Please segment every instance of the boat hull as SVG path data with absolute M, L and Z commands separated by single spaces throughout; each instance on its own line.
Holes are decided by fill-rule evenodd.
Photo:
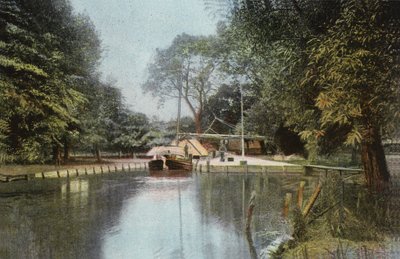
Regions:
M 159 171 L 163 170 L 164 164 L 163 160 L 159 159 L 157 160 L 153 160 L 149 161 L 149 170 L 155 171 Z
M 166 162 L 166 164 L 168 168 L 168 170 L 179 170 L 192 171 L 192 161 L 190 160 L 181 160 L 167 159 Z

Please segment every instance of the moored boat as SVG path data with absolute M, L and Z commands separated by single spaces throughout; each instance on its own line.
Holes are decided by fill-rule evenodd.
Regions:
M 151 149 L 147 154 L 147 156 L 152 156 L 156 158 L 149 162 L 149 170 L 163 170 L 164 166 L 169 170 L 177 170 L 192 171 L 192 160 L 188 158 L 185 158 L 185 153 L 184 148 L 177 146 L 159 146 Z M 164 157 L 164 159 L 160 159 L 159 157 Z M 163 163 L 165 159 L 165 164 Z
M 156 159 L 149 161 L 148 166 L 149 164 L 149 170 L 156 171 L 163 170 L 164 166 L 164 161 L 161 159 Z
M 166 166 L 167 166 L 169 170 L 182 170 L 191 171 L 192 169 L 192 160 L 190 159 L 171 159 L 167 158 L 166 162 Z

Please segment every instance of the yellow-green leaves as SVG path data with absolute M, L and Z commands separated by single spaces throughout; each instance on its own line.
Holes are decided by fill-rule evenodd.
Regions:
M 0 66 L 10 69 L 14 70 L 16 72 L 26 72 L 36 76 L 44 77 L 48 77 L 48 75 L 46 72 L 35 65 L 31 64 L 24 63 L 20 60 L 17 58 L 8 58 L 4 55 L 0 55 Z
M 358 129 L 354 127 L 351 131 L 351 132 L 347 134 L 345 142 L 346 145 L 352 146 L 356 146 L 356 145 L 361 143 L 362 139 L 363 138 L 361 133 Z

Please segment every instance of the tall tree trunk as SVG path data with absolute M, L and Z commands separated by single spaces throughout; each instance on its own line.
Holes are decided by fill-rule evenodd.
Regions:
M 55 165 L 59 166 L 61 162 L 61 150 L 59 145 L 55 144 L 54 143 L 52 155 L 53 157 L 53 161 L 55 164 Z
M 68 138 L 69 137 L 64 137 L 64 163 L 66 163 L 70 158 L 70 149 L 71 147 L 70 142 Z
M 97 161 L 100 162 L 101 160 L 101 155 L 100 150 L 98 144 L 95 144 L 95 156 Z
M 196 131 L 197 134 L 198 132 L 198 134 L 202 133 L 202 126 L 201 128 L 202 120 L 202 113 L 203 112 L 199 111 L 194 114 L 194 119 Z
M 387 186 L 390 179 L 390 175 L 387 167 L 385 155 L 379 130 L 375 128 L 370 128 L 361 144 L 361 157 L 364 169 L 367 184 L 371 190 L 380 192 Z

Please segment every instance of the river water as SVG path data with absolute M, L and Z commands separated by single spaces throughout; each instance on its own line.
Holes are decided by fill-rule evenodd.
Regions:
M 150 175 L 145 172 L 133 172 L 98 176 L 89 176 L 73 179 L 50 179 L 11 183 L 0 186 L 0 258 L 168 258 L 251 258 L 250 249 L 255 248 L 258 254 L 263 254 L 263 249 L 289 232 L 287 225 L 281 217 L 283 198 L 286 192 L 298 186 L 300 180 L 298 176 L 235 175 L 229 174 Z M 249 243 L 244 232 L 246 208 L 252 191 L 256 191 L 257 195 L 252 225 L 253 247 Z

